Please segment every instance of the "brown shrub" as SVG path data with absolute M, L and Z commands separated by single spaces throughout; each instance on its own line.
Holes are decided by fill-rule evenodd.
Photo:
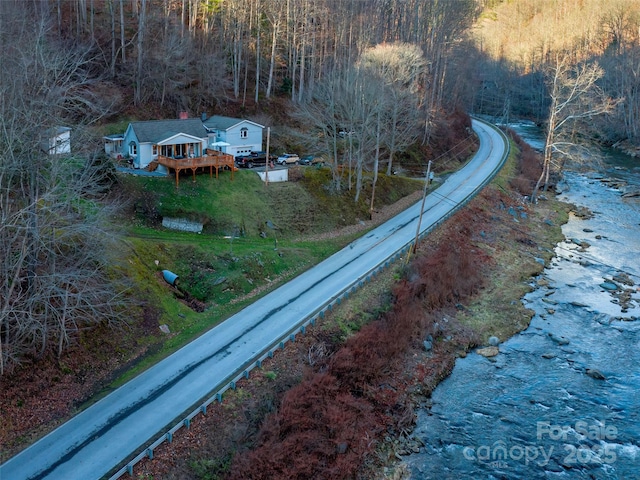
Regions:
M 317 373 L 305 382 L 289 391 L 285 396 L 278 412 L 267 417 L 261 431 L 258 449 L 237 457 L 230 479 L 307 479 L 312 478 L 335 479 L 354 478 L 362 457 L 373 447 L 369 439 L 380 429 L 378 420 L 370 403 L 340 390 L 335 377 L 326 373 Z
M 446 318 L 442 312 L 476 292 L 483 284 L 483 267 L 490 262 L 489 257 L 471 243 L 471 239 L 487 220 L 488 213 L 472 207 L 458 214 L 447 230 L 447 239 L 433 251 L 424 251 L 414 258 L 405 279 L 397 284 L 393 292 L 395 301 L 392 309 L 379 319 L 365 326 L 330 357 L 319 372 L 309 371 L 305 380 L 286 394 L 278 411 L 267 415 L 254 450 L 236 455 L 230 479 L 343 479 L 356 478 L 366 454 L 372 451 L 383 432 L 398 433 L 406 430 L 413 421 L 413 413 L 405 391 L 406 386 L 399 374 L 403 369 L 406 352 L 429 334 L 436 338 L 447 336 L 447 341 L 437 342 L 432 360 L 419 371 L 420 375 L 440 380 L 449 373 L 454 363 L 455 351 L 475 343 L 473 335 L 451 319 Z M 429 391 L 437 384 L 435 380 L 424 387 Z M 499 194 L 495 201 L 503 201 Z
M 516 174 L 510 182 L 511 187 L 517 191 L 522 195 L 530 195 L 535 187 L 536 183 L 542 172 L 542 155 L 534 150 L 512 130 L 507 131 L 511 137 L 518 146 L 520 150 L 520 154 L 516 169 Z
M 435 125 L 432 131 L 431 140 L 431 147 L 434 157 L 439 157 L 446 154 L 457 157 L 459 161 L 463 161 L 472 150 L 473 146 L 471 143 L 461 146 L 461 139 L 467 138 L 470 134 L 472 124 L 471 119 L 465 112 L 456 111 L 446 116 L 443 111 L 441 116 L 436 116 Z

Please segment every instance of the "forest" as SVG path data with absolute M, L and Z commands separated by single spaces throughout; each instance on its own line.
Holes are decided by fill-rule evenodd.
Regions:
M 316 152 L 326 158 L 330 174 L 326 191 L 351 195 L 355 203 L 365 198 L 373 210 L 378 174 L 423 173 L 429 161 L 455 148 L 470 114 L 489 116 L 500 122 L 527 118 L 547 131 L 547 143 L 540 172 L 531 152 L 525 170 L 534 171 L 538 183 L 529 196 L 534 205 L 537 193 L 568 160 L 585 160 L 583 145 L 615 146 L 640 155 L 640 3 L 636 0 L 239 0 L 1 0 L 0 5 L 0 359 L 0 378 L 11 376 L 22 364 L 32 365 L 47 354 L 59 359 L 83 332 L 127 324 L 141 302 L 132 279 L 124 274 L 122 209 L 127 200 L 118 195 L 112 161 L 104 155 L 103 135 L 122 132 L 129 121 L 219 114 L 250 119 L 271 129 L 273 146 L 284 150 Z M 336 356 L 316 386 L 334 395 L 332 379 L 357 391 L 360 380 L 351 378 L 351 352 L 362 348 L 353 340 L 346 354 Z M 50 155 L 43 146 L 59 126 L 72 128 L 73 155 Z M 403 346 L 389 343 L 377 356 L 361 360 L 375 382 L 378 371 Z M 405 315 L 407 323 L 379 323 L 364 329 L 365 341 L 391 328 L 412 330 L 411 312 Z M 461 243 L 444 246 L 441 257 L 459 270 L 466 231 L 459 233 Z M 249 472 L 272 460 L 262 450 L 244 468 Z M 341 398 L 354 414 L 364 410 L 361 399 Z M 270 442 L 281 428 L 271 419 L 263 439 Z M 343 471 L 359 468 L 345 455 Z M 328 452 L 336 447 L 330 442 L 321 446 Z
M 356 70 L 366 51 L 387 45 L 406 44 L 417 48 L 422 59 L 417 78 L 413 79 L 419 87 L 418 104 L 423 115 L 432 115 L 440 108 L 461 108 L 467 111 L 531 117 L 541 123 L 547 115 L 546 73 L 558 52 L 569 55 L 571 63 L 598 62 L 605 72 L 600 86 L 612 97 L 626 99 L 610 121 L 603 140 L 638 139 L 637 113 L 638 5 L 632 0 L 601 2 L 594 0 L 521 0 L 517 1 L 483 0 L 428 1 L 372 0 L 49 0 L 35 0 L 26 2 L 4 2 L 5 23 L 13 14 L 25 19 L 24 9 L 32 10 L 39 32 L 31 32 L 30 38 L 42 37 L 50 47 L 74 61 L 88 75 L 83 88 L 107 101 L 105 115 L 115 116 L 133 107 L 137 116 L 175 115 L 179 111 L 217 111 L 232 102 L 241 110 L 257 112 L 256 106 L 275 97 L 299 104 L 311 102 L 333 74 Z

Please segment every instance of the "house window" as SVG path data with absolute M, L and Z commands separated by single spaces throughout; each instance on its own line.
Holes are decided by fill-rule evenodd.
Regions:
M 137 145 L 135 142 L 131 142 L 129 145 L 129 154 L 132 156 L 136 156 L 137 154 Z
M 153 145 L 152 148 L 152 154 L 153 156 L 157 156 L 158 154 L 158 147 L 157 145 Z
M 243 139 L 248 137 L 248 129 L 246 128 L 242 128 L 240 131 L 240 138 L 244 138 Z

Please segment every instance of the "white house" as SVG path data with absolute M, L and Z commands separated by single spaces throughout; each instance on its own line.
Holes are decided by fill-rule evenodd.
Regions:
M 204 127 L 201 119 L 188 119 L 159 120 L 135 122 L 131 122 L 124 134 L 121 147 L 124 156 L 130 158 L 135 168 L 145 168 L 160 155 L 171 158 L 180 158 L 199 157 L 203 155 L 208 145 L 208 133 Z
M 213 116 L 207 119 L 203 115 L 202 119 L 188 118 L 131 122 L 123 135 L 109 135 L 104 137 L 106 153 L 113 156 L 121 155 L 130 159 L 135 168 L 145 168 L 160 155 L 165 157 L 176 158 L 200 157 L 206 153 L 206 149 L 216 150 L 234 156 L 244 155 L 254 151 L 262 151 L 262 133 L 264 126 L 251 121 L 222 116 Z
M 52 129 L 47 132 L 47 137 L 42 143 L 42 147 L 44 151 L 51 155 L 71 153 L 71 145 L 70 136 L 71 128 L 61 126 Z
M 235 157 L 248 154 L 253 151 L 263 151 L 262 134 L 264 126 L 251 121 L 216 115 L 204 120 L 203 124 L 208 133 L 208 147 L 226 153 Z

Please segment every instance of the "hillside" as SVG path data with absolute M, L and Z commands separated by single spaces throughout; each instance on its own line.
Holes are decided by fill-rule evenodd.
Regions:
M 237 171 L 233 183 L 227 174 L 212 180 L 207 175 L 197 176 L 195 183 L 187 182 L 177 192 L 171 178 L 162 179 L 122 176 L 112 195 L 126 196 L 129 200 L 117 220 L 122 232 L 119 255 L 124 262 L 117 268 L 130 280 L 128 322 L 117 326 L 105 324 L 78 332 L 71 340 L 70 348 L 60 355 L 50 350 L 41 358 L 33 358 L 3 378 L 0 436 L 3 457 L 26 445 L 63 420 L 88 401 L 92 402 L 120 383 L 214 325 L 253 300 L 336 251 L 354 238 L 418 200 L 423 182 L 401 177 L 380 177 L 375 215 L 370 220 L 366 198 L 358 205 L 348 193 L 341 197 L 330 194 L 325 190 L 327 171 L 313 167 L 292 168 L 292 183 L 265 186 L 253 171 Z M 164 229 L 157 219 L 168 213 L 210 219 L 201 235 Z M 171 288 L 161 277 L 164 268 L 180 275 L 180 289 Z M 266 218 L 282 228 L 273 232 L 265 227 Z M 235 230 L 226 230 L 226 219 L 236 219 Z M 266 239 L 259 234 L 266 231 Z
M 0 459 L 19 450 L 83 407 L 276 286 L 318 262 L 417 197 L 428 161 L 441 179 L 467 159 L 475 145 L 466 111 L 508 118 L 521 115 L 544 125 L 550 116 L 552 71 L 565 59 L 567 86 L 583 65 L 599 66 L 593 91 L 611 103 L 609 113 L 566 128 L 566 136 L 634 148 L 640 136 L 637 60 L 640 50 L 638 5 L 630 0 L 406 1 L 388 0 L 290 2 L 170 0 L 40 1 L 7 0 L 0 2 L 1 65 L 0 204 L 0 379 L 4 395 L 0 401 Z M 290 183 L 265 187 L 254 173 L 245 170 L 213 180 L 204 174 L 181 182 L 115 174 L 113 161 L 104 154 L 103 134 L 122 132 L 130 120 L 177 118 L 182 111 L 197 118 L 202 112 L 250 119 L 269 128 L 272 151 L 322 154 L 326 168 L 292 167 Z M 423 275 L 417 263 L 392 273 L 404 283 L 391 294 L 393 280 L 368 295 L 382 298 L 381 304 L 362 298 L 355 315 L 337 319 L 327 336 L 319 332 L 292 354 L 299 361 L 289 373 L 282 364 L 272 368 L 282 380 L 254 406 L 238 400 L 234 414 L 245 410 L 251 421 L 228 427 L 233 442 L 218 450 L 198 452 L 190 464 L 172 459 L 157 475 L 179 478 L 215 476 L 232 465 L 232 453 L 256 448 L 271 432 L 258 433 L 258 427 L 286 391 L 300 382 L 310 358 L 319 355 L 314 376 L 363 324 L 385 317 L 410 281 Z M 530 247 L 528 233 L 503 230 L 494 222 L 500 204 L 514 205 L 539 220 L 530 233 L 546 238 L 546 221 L 561 217 L 561 208 L 550 202 L 534 209 L 522 202 L 539 170 L 536 156 L 529 152 L 479 205 L 473 205 L 451 235 L 473 245 L 474 258 L 454 258 L 430 244 L 448 264 L 422 258 L 426 270 L 465 271 L 473 265 L 478 287 L 484 280 L 521 282 L 494 278 L 492 257 L 530 273 L 538 264 L 520 264 L 518 254 Z M 371 377 L 398 389 L 398 403 L 351 404 L 395 423 L 394 434 L 404 435 L 407 418 L 390 420 L 388 409 L 410 417 L 396 380 L 413 367 L 424 373 L 429 387 L 445 374 L 454 357 L 496 330 L 507 335 L 524 324 L 473 324 L 493 315 L 472 284 L 459 296 L 485 304 L 480 315 L 441 293 L 447 319 L 454 309 L 464 327 L 451 326 L 454 346 L 443 345 L 442 362 L 389 370 L 389 377 Z M 202 222 L 203 234 L 177 232 L 161 227 L 166 216 Z M 51 152 L 51 131 L 72 129 L 72 152 Z M 427 321 L 417 333 L 404 323 L 412 342 L 435 327 Z M 179 275 L 178 289 L 163 281 L 162 269 Z M 477 220 L 496 228 L 495 236 L 469 227 Z M 253 460 L 265 463 L 272 452 L 255 450 Z M 562 166 L 564 159 L 548 158 L 545 165 Z M 263 381 L 270 388 L 273 375 L 266 372 Z M 254 471 L 260 463 L 235 467 Z M 365 455 L 351 461 L 370 462 Z

